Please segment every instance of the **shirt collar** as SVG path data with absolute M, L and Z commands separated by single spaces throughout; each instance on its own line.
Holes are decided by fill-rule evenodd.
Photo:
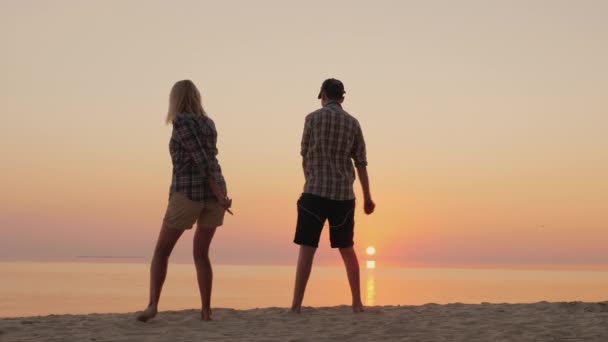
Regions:
M 325 104 L 324 108 L 325 107 L 332 105 L 336 105 L 340 107 L 341 109 L 342 107 L 339 101 L 335 100 L 330 100 Z

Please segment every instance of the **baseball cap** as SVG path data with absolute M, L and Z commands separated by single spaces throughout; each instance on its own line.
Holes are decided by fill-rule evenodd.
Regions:
M 322 84 L 320 91 L 318 95 L 318 99 L 322 99 L 321 98 L 322 93 L 324 93 L 328 96 L 334 98 L 343 96 L 345 93 L 344 86 L 341 81 L 334 78 L 330 78 L 325 80 Z

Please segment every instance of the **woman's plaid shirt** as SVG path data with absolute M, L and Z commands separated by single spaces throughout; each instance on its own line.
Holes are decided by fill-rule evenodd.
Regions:
M 306 116 L 301 146 L 301 152 L 305 177 L 304 193 L 308 193 L 335 200 L 347 200 L 354 199 L 353 183 L 355 179 L 355 172 L 353 166 L 353 160 L 356 166 L 366 166 L 367 164 L 365 144 L 361 128 L 357 120 L 345 111 L 338 102 L 330 102 L 322 108 Z
M 170 193 L 179 192 L 184 194 L 193 201 L 202 201 L 216 198 L 208 185 L 208 176 L 213 175 L 221 190 L 227 193 L 225 181 L 217 157 L 218 151 L 216 146 L 217 140 L 217 134 L 214 123 L 209 117 L 196 114 L 179 113 L 173 121 L 173 130 L 169 146 L 173 167 Z

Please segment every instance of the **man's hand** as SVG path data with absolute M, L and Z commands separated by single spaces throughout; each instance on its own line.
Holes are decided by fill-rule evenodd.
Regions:
M 366 198 L 364 201 L 364 213 L 368 215 L 373 213 L 375 209 L 375 204 L 372 200 L 371 198 Z

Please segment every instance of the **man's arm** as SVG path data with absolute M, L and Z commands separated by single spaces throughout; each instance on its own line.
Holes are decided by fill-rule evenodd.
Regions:
M 361 128 L 357 124 L 357 128 L 351 157 L 353 158 L 357 172 L 362 188 L 364 196 L 364 212 L 367 214 L 372 214 L 375 208 L 375 204 L 372 200 L 367 169 L 366 147 Z
M 302 157 L 302 166 L 305 172 L 306 166 L 306 157 L 308 150 L 310 139 L 311 132 L 311 128 L 310 117 L 305 118 L 305 123 L 302 137 L 301 142 L 301 151 L 300 153 Z
M 358 176 L 362 187 L 364 198 L 364 212 L 369 215 L 373 212 L 375 208 L 375 204 L 372 199 L 370 190 L 369 181 L 367 170 L 367 168 L 364 164 L 356 167 Z

